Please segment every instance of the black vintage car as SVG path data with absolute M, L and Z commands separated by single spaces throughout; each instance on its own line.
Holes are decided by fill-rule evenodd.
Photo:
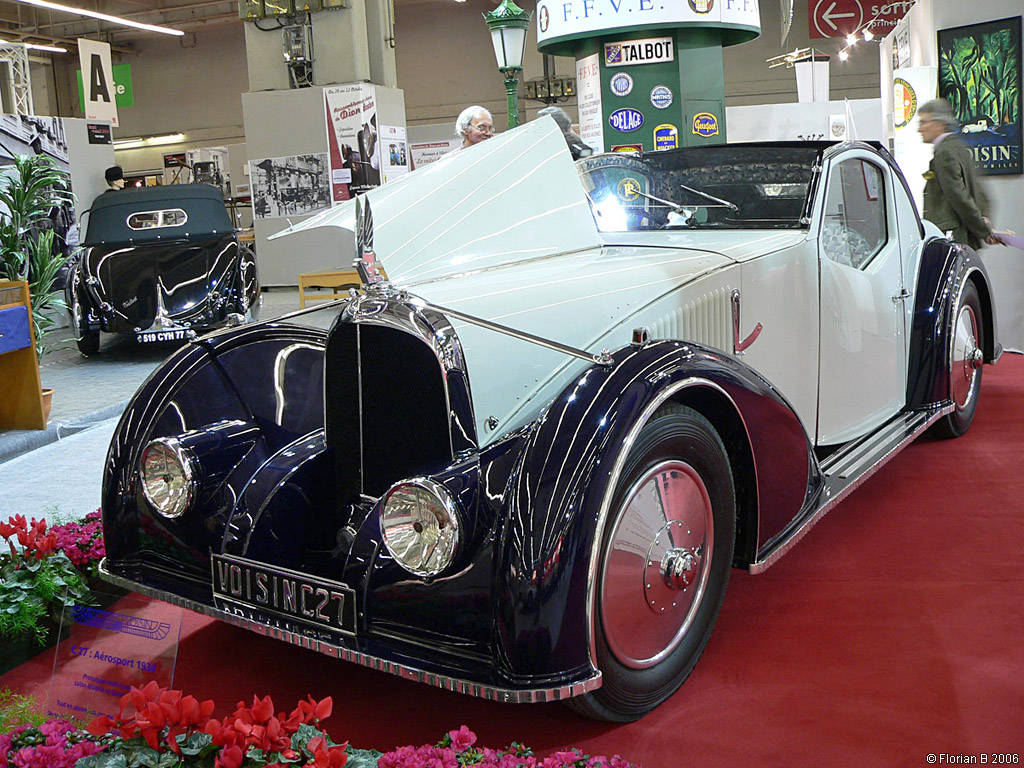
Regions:
M 65 290 L 68 309 L 80 352 L 87 356 L 99 352 L 100 332 L 133 334 L 140 343 L 188 340 L 206 330 L 257 318 L 261 299 L 254 252 L 240 244 L 220 191 L 207 183 L 137 188 L 106 192 L 98 198 L 89 211 L 84 247 L 70 268 Z

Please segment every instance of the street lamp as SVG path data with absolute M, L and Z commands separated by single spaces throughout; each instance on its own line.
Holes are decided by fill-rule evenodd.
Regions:
M 483 15 L 491 34 L 499 71 L 505 76 L 505 84 L 508 103 L 508 129 L 518 126 L 517 90 L 518 82 L 518 73 L 522 72 L 527 33 L 532 14 L 518 7 L 513 0 L 502 0 L 501 4 L 493 11 Z

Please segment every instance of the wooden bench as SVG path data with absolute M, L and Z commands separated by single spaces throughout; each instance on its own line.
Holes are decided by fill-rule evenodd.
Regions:
M 303 273 L 298 275 L 298 283 L 300 307 L 305 309 L 307 301 L 313 301 L 334 300 L 342 297 L 352 287 L 358 287 L 362 284 L 359 275 L 355 270 L 332 270 L 326 271 Z M 307 296 L 307 291 L 311 289 L 329 289 L 332 293 L 315 293 Z

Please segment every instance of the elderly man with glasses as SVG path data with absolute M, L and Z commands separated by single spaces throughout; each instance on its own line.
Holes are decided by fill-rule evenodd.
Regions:
M 919 132 L 924 142 L 933 145 L 934 153 L 925 176 L 924 203 L 923 216 L 944 231 L 952 231 L 953 239 L 977 250 L 983 241 L 995 245 L 1001 241 L 993 234 L 988 217 L 988 201 L 978 181 L 971 152 L 958 136 L 959 124 L 948 101 L 937 98 L 924 104 L 919 109 Z
M 456 122 L 456 134 L 462 137 L 462 143 L 459 149 L 463 149 L 487 139 L 491 138 L 494 132 L 491 113 L 483 107 L 475 105 L 467 108 L 461 112 Z

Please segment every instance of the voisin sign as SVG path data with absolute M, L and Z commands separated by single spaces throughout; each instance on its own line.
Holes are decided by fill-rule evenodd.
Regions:
M 557 50 L 568 51 L 571 56 L 572 41 L 638 28 L 706 27 L 723 30 L 723 38 L 731 38 L 728 42 L 744 42 L 760 35 L 759 0 L 675 0 L 671 3 L 660 0 L 539 0 L 537 8 L 538 49 L 544 53 L 552 53 Z

